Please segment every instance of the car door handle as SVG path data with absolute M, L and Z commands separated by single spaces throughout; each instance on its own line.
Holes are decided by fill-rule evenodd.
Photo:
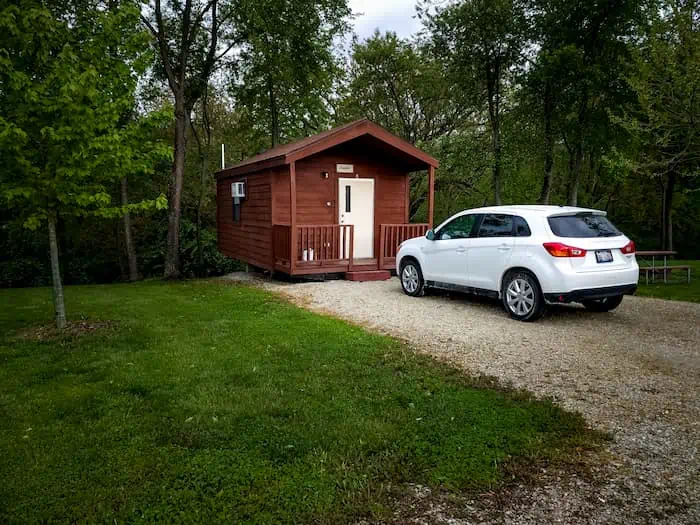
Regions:
M 464 253 L 466 252 L 466 248 L 464 247 L 457 247 L 456 250 L 457 253 Z
M 507 251 L 511 250 L 511 246 L 504 244 L 503 244 L 498 247 L 499 251 Z

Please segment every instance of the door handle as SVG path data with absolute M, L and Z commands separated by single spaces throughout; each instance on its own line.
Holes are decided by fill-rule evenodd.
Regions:
M 464 253 L 466 252 L 466 248 L 464 247 L 458 247 L 457 249 L 456 247 L 456 252 L 459 253 Z
M 507 251 L 511 250 L 511 246 L 504 244 L 503 244 L 498 247 L 499 251 Z

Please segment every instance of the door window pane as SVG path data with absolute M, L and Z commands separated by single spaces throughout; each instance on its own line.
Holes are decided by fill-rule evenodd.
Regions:
M 513 236 L 513 217 L 509 215 L 491 214 L 485 215 L 479 230 L 479 237 L 509 237 Z
M 346 184 L 345 189 L 345 212 L 351 213 L 351 186 Z
M 442 227 L 436 235 L 436 240 L 462 239 L 470 237 L 475 224 L 477 215 L 473 214 L 468 215 L 464 215 L 456 218 Z

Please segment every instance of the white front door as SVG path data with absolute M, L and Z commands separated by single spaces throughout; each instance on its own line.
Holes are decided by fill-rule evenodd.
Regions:
M 354 258 L 373 258 L 374 254 L 374 179 L 346 178 L 339 178 L 339 196 L 338 200 L 339 224 L 354 224 Z

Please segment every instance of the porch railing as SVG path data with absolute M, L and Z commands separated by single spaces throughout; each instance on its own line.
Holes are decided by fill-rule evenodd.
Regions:
M 399 245 L 406 240 L 425 235 L 430 227 L 430 224 L 382 224 L 380 228 L 380 241 L 379 268 L 393 268 L 395 265 L 395 260 Z
M 328 265 L 335 263 L 349 263 L 353 260 L 354 230 L 354 225 L 335 224 L 331 225 L 303 225 L 297 226 L 297 241 L 296 260 L 298 264 L 303 265 L 323 264 Z
M 296 249 L 293 249 L 291 239 L 291 229 L 289 225 L 273 225 L 273 251 L 276 265 L 289 268 L 293 256 L 295 267 L 308 269 L 315 266 L 339 267 L 347 265 L 349 270 L 352 270 L 354 255 L 354 225 L 334 224 L 330 225 L 296 225 Z M 423 236 L 430 227 L 429 224 L 381 224 L 380 229 L 378 267 L 382 269 L 390 269 L 394 267 L 399 245 L 407 239 Z
M 328 266 L 350 264 L 353 258 L 354 232 L 354 225 L 333 224 L 331 225 L 302 225 L 296 226 L 296 250 L 292 250 L 291 229 L 289 225 L 273 225 L 273 251 L 276 265 L 290 267 L 290 257 L 295 257 L 295 266 Z

